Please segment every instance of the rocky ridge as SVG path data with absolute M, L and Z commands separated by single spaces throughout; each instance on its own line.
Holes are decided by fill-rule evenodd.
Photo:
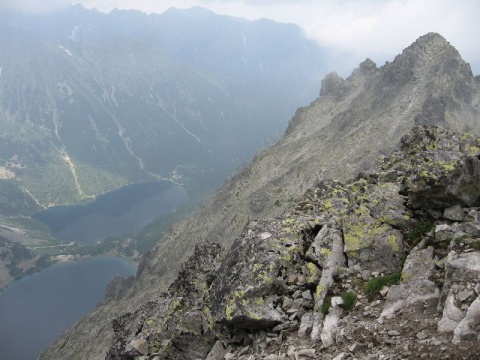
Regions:
M 307 191 L 300 201 L 276 218 L 250 221 L 224 258 L 220 255 L 222 246 L 209 242 L 199 244 L 165 294 L 114 321 L 115 335 L 106 359 L 250 359 L 417 359 L 421 358 L 448 359 L 478 359 L 480 352 L 480 138 L 469 134 L 458 135 L 440 126 L 418 126 L 402 139 L 400 148 L 379 162 L 374 171 L 362 172 L 354 179 L 344 182 L 324 179 Z
M 291 208 L 306 191 L 325 179 L 345 181 L 374 166 L 377 159 L 392 152 L 400 141 L 415 125 L 428 124 L 436 121 L 459 132 L 480 132 L 479 82 L 454 48 L 439 34 L 427 34 L 408 47 L 390 63 L 378 68 L 371 60 L 365 60 L 346 80 L 333 73 L 323 79 L 320 97 L 307 107 L 299 109 L 291 121 L 284 137 L 280 142 L 260 153 L 247 168 L 231 179 L 197 211 L 184 221 L 175 224 L 161 240 L 156 248 L 143 258 L 133 284 L 124 291 L 124 296 L 108 300 L 67 332 L 41 358 L 79 358 L 102 359 L 112 340 L 111 330 L 106 324 L 122 313 L 133 313 L 148 301 L 156 299 L 174 283 L 181 265 L 192 255 L 195 245 L 207 241 L 220 243 L 227 251 L 242 233 L 245 225 L 253 219 L 272 219 L 283 216 L 285 209 Z M 403 220 L 398 225 L 390 224 L 389 233 L 400 248 L 400 227 L 407 221 Z M 378 221 L 370 220 L 368 230 L 380 233 L 387 228 L 383 223 L 378 230 Z M 332 198 L 332 208 L 325 213 L 347 207 L 346 203 Z M 393 186 L 390 190 L 391 199 L 402 202 Z M 378 233 L 372 240 L 371 247 L 380 241 Z M 354 240 L 348 249 L 354 253 L 357 245 Z M 358 228 L 353 221 L 350 228 L 353 234 Z M 363 206 L 357 210 L 367 216 Z M 394 260 L 392 264 L 400 264 L 401 260 Z M 352 220 L 361 218 L 351 215 Z

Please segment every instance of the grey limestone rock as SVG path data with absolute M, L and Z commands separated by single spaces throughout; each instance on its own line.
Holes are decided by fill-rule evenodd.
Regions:
M 300 327 L 298 333 L 299 337 L 307 337 L 311 334 L 313 326 L 313 320 L 314 315 L 312 312 L 308 312 L 302 316 Z
M 335 341 L 338 328 L 338 322 L 342 313 L 342 309 L 336 307 L 331 309 L 325 318 L 322 331 L 320 336 L 323 346 L 327 348 L 335 344 Z
M 217 340 L 212 348 L 208 354 L 206 358 L 206 360 L 223 360 L 226 353 L 226 350 L 221 340 Z
M 346 81 L 340 77 L 338 75 L 336 72 L 328 73 L 322 81 L 321 84 L 320 96 L 337 96 L 342 97 L 346 91 L 345 87 L 346 85 Z
M 446 299 L 444 305 L 442 318 L 438 324 L 438 332 L 449 332 L 456 331 L 455 340 L 468 336 L 463 334 L 469 333 L 472 330 L 468 327 L 474 321 L 475 307 L 472 308 L 470 318 L 465 321 L 465 313 L 461 307 L 468 299 L 473 297 L 475 287 L 478 282 L 478 277 L 480 273 L 480 253 L 476 252 L 459 253 L 453 250 L 449 252 L 445 265 L 445 279 L 442 294 Z M 471 287 L 471 289 L 459 288 L 463 284 Z M 462 326 L 458 325 L 462 322 Z
M 147 355 L 148 353 L 148 344 L 146 340 L 144 339 L 134 339 L 126 346 L 126 350 L 128 353 L 129 349 L 132 349 L 136 351 L 140 354 L 143 355 Z
M 465 316 L 455 329 L 453 341 L 457 342 L 461 340 L 477 340 L 479 335 L 480 319 L 480 299 L 477 298 L 470 306 L 467 311 Z
M 446 219 L 454 221 L 463 221 L 465 217 L 465 214 L 462 207 L 458 204 L 457 205 L 444 209 L 443 217 Z
M 402 270 L 402 277 L 401 284 L 392 286 L 387 296 L 386 303 L 382 312 L 380 318 L 390 317 L 394 316 L 397 311 L 401 310 L 404 306 L 413 304 L 419 302 L 423 302 L 439 296 L 439 291 L 434 282 L 428 279 L 434 271 L 433 248 L 429 248 L 417 251 L 409 254 Z
M 457 326 L 464 317 L 465 315 L 463 311 L 455 305 L 455 296 L 451 288 L 444 305 L 442 317 L 438 324 L 438 332 L 443 333 L 453 332 Z

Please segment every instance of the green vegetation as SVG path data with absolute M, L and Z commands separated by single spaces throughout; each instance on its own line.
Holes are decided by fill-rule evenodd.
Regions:
M 343 303 L 342 307 L 346 310 L 349 311 L 353 309 L 355 305 L 357 299 L 357 295 L 354 293 L 347 291 L 343 293 L 342 292 L 341 296 Z
M 5 263 L 5 266 L 9 269 L 9 273 L 12 277 L 16 277 L 22 274 L 22 268 L 17 266 L 24 261 L 27 261 L 34 258 L 35 256 L 32 252 L 23 245 L 19 243 L 11 241 L 7 239 L 0 236 L 0 260 Z
M 368 297 L 370 301 L 379 295 L 380 291 L 386 286 L 396 285 L 400 284 L 401 274 L 399 271 L 398 273 L 394 273 L 389 275 L 377 277 L 373 278 L 364 284 L 364 292 Z
M 38 258 L 35 263 L 36 268 L 41 269 L 45 268 L 53 264 L 52 263 L 51 257 L 44 255 Z
M 323 303 L 320 308 L 320 312 L 325 316 L 329 313 L 329 309 L 331 308 L 331 297 L 329 296 L 330 297 L 326 297 Z
M 14 216 L 27 215 L 31 214 L 36 211 L 40 210 L 40 207 L 34 202 L 32 198 L 20 190 L 14 180 L 8 180 L 0 179 L 0 213 L 4 216 Z
M 405 235 L 405 239 L 407 240 L 408 244 L 414 247 L 421 241 L 422 237 L 432 230 L 435 226 L 434 223 L 427 221 L 418 221 L 414 227 L 406 234 Z

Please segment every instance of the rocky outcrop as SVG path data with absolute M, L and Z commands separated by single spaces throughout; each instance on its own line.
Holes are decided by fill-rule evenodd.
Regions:
M 480 139 L 468 134 L 459 135 L 438 126 L 419 126 L 402 139 L 399 149 L 380 161 L 375 170 L 359 174 L 355 179 L 344 182 L 326 180 L 309 189 L 301 200 L 277 218 L 250 221 L 225 256 L 220 256 L 220 246 L 208 243 L 198 246 L 193 256 L 183 264 L 181 272 L 167 294 L 114 321 L 115 335 L 107 359 L 337 359 L 420 358 L 475 359 L 480 356 L 480 230 L 480 199 L 471 191 L 468 198 L 456 195 L 476 187 L 480 169 L 464 165 L 477 161 L 480 154 L 471 147 Z M 428 191 L 430 199 L 417 200 Z
M 334 331 L 359 353 L 377 340 L 355 324 L 346 329 L 344 323 L 363 313 L 347 312 L 335 299 L 335 309 L 326 319 L 321 312 L 327 300 L 352 291 L 363 299 L 362 311 L 379 317 L 384 304 L 367 303 L 358 283 L 374 277 L 395 278 L 418 240 L 414 235 L 427 225 L 439 220 L 449 227 L 439 231 L 445 239 L 460 231 L 474 233 L 477 226 L 464 219 L 472 219 L 475 200 L 469 194 L 468 184 L 474 172 L 461 172 L 460 166 L 475 170 L 475 138 L 466 134 L 461 146 L 467 147 L 471 140 L 472 154 L 462 148 L 446 148 L 442 154 L 427 148 L 432 141 L 428 131 L 443 145 L 449 142 L 441 135 L 447 131 L 440 128 L 424 129 L 419 143 L 413 135 L 403 139 L 403 149 L 385 160 L 379 170 L 371 171 L 379 157 L 390 154 L 415 124 L 429 124 L 436 120 L 459 132 L 480 130 L 479 84 L 456 50 L 438 34 L 428 34 L 417 40 L 392 62 L 380 67 L 367 60 L 345 80 L 331 73 L 323 82 L 321 96 L 310 105 L 297 111 L 281 141 L 256 156 L 251 165 L 229 181 L 193 215 L 174 226 L 145 258 L 133 284 L 121 299 L 104 304 L 68 332 L 45 354 L 45 358 L 66 358 L 77 351 L 85 358 L 102 358 L 113 337 L 104 324 L 124 312 L 134 313 L 142 304 L 158 298 L 176 278 L 181 264 L 191 256 L 195 245 L 208 240 L 236 250 L 244 259 L 230 252 L 227 256 L 240 273 L 224 271 L 230 282 L 221 283 L 217 276 L 213 286 L 229 295 L 226 299 L 213 298 L 212 318 L 227 329 L 238 326 L 231 322 L 244 321 L 243 327 L 257 327 L 253 334 L 243 329 L 240 344 L 251 343 L 257 346 L 280 342 L 284 353 L 312 355 L 311 339 L 331 343 Z M 307 344 L 290 349 L 285 336 L 299 326 Z M 386 328 L 375 322 L 370 327 L 371 333 L 385 331 L 381 336 L 394 341 L 396 337 L 387 334 L 389 330 L 401 332 L 399 328 Z M 272 283 L 262 280 L 257 291 L 248 288 L 260 275 L 273 278 Z M 259 262 L 257 254 L 274 245 L 267 263 Z M 250 244 L 242 231 L 247 223 L 256 244 Z M 462 209 L 444 219 L 442 212 L 453 205 Z M 414 310 L 408 306 L 395 312 L 395 316 Z M 292 263 L 281 262 L 289 248 Z M 435 277 L 441 299 L 447 298 Z M 272 332 L 273 328 L 289 325 L 288 329 Z M 229 285 L 244 293 L 229 293 Z M 271 220 L 257 220 L 256 225 L 251 219 L 278 219 L 275 226 Z M 437 319 L 427 325 L 436 331 Z M 262 297 L 264 303 L 248 309 Z M 247 247 L 241 247 L 238 238 L 243 238 Z M 409 304 L 409 295 L 398 297 Z M 417 171 L 417 163 L 423 166 L 424 173 Z M 245 257 L 252 262 L 249 266 L 243 265 Z M 450 218 L 461 217 L 463 211 L 465 218 L 461 221 Z M 409 141 L 417 144 L 418 148 L 409 147 Z M 255 317 L 269 315 L 260 322 Z M 268 295 L 273 290 L 279 299 Z M 423 158 L 431 159 L 428 167 Z M 429 206 L 429 198 L 436 205 Z
M 209 300 L 206 296 L 219 264 L 218 259 L 222 249 L 218 244 L 205 243 L 197 246 L 194 253 L 183 266 L 176 281 L 170 286 L 169 290 L 158 298 L 143 305 L 133 313 L 128 313 L 114 320 L 113 325 L 115 336 L 106 359 L 117 359 L 134 358 L 153 354 L 159 358 L 194 359 L 201 357 L 211 349 L 215 337 L 212 317 L 208 306 Z

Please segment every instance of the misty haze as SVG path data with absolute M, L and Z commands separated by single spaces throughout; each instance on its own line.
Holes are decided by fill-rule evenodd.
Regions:
M 171 0 L 142 2 L 82 0 L 8 0 L 0 3 L 0 314 L 0 359 L 211 359 L 318 359 L 423 358 L 476 359 L 480 357 L 480 136 L 480 49 L 471 32 L 478 33 L 480 6 L 472 2 L 371 0 L 314 2 L 308 1 Z

